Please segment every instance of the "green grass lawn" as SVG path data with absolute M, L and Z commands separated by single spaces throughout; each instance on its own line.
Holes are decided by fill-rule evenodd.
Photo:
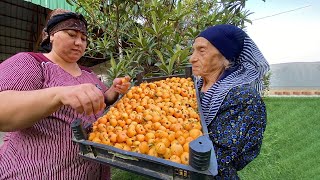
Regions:
M 270 97 L 265 99 L 266 107 L 267 105 L 268 120 L 263 143 L 262 150 L 259 156 L 243 170 L 239 172 L 241 179 L 248 180 L 255 180 L 259 179 L 264 180 L 281 180 L 285 179 L 292 180 L 306 180 L 304 179 L 316 180 L 320 179 L 320 98 L 303 98 L 299 97 L 295 98 Z M 112 178 L 119 180 L 149 179 L 144 177 L 114 168 L 112 172 Z
M 267 98 L 265 101 L 267 107 L 268 121 L 261 153 L 258 157 L 244 169 L 240 173 L 241 178 L 250 180 L 257 179 L 290 179 L 294 180 L 299 179 L 320 179 L 320 113 L 320 98 Z

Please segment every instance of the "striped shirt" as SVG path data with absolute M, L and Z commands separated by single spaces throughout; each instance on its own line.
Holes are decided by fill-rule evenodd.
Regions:
M 67 106 L 62 106 L 59 110 L 47 117 L 39 121 L 31 127 L 17 131 L 5 133 L 4 143 L 0 148 L 0 179 L 64 179 L 68 180 L 91 179 L 110 179 L 110 167 L 94 162 L 85 160 L 78 155 L 79 149 L 78 145 L 72 142 L 71 122 L 77 118 L 81 118 L 85 125 L 94 122 L 96 117 L 76 113 L 75 110 Z M 74 77 L 46 58 L 43 54 L 37 53 L 18 53 L 0 64 L 0 92 L 8 90 L 25 91 L 29 91 L 60 86 L 69 86 L 87 83 L 92 83 L 102 88 L 104 93 L 108 89 L 97 77 L 97 76 L 88 69 L 82 68 L 82 73 L 79 77 Z

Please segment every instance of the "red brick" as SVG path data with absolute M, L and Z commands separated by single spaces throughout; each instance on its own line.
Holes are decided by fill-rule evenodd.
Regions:
M 300 94 L 305 95 L 312 95 L 312 92 L 306 91 L 304 91 Z
M 287 91 L 285 91 L 284 90 L 283 95 L 290 95 L 291 93 Z
M 295 91 L 294 90 L 293 95 L 301 95 L 301 92 Z

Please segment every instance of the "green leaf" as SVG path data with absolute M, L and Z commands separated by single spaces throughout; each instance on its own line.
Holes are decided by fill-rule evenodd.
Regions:
M 151 28 L 147 27 L 143 28 L 149 33 L 152 35 L 156 35 L 156 32 Z
M 136 46 L 143 47 L 143 46 L 139 40 L 135 39 L 130 39 L 129 42 L 131 42 L 135 44 Z
M 158 23 L 156 16 L 156 14 L 153 10 L 151 13 L 152 21 L 153 24 L 152 25 L 153 31 L 154 29 L 155 34 L 158 34 L 159 30 Z
M 116 67 L 116 63 L 115 60 L 111 54 L 110 64 L 111 62 L 111 67 L 114 68 Z
M 69 1 L 71 0 L 66 0 L 67 3 L 72 6 L 74 5 L 73 2 Z
M 168 69 L 171 76 L 173 74 L 174 66 L 175 61 L 176 63 L 177 58 L 179 55 L 179 51 L 175 53 L 170 59 Z
M 164 62 L 162 53 L 158 50 L 155 49 L 154 51 L 155 51 L 159 58 L 163 65 L 164 64 L 166 63 Z

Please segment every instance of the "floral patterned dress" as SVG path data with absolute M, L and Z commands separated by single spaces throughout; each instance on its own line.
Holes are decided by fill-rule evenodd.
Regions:
M 239 179 L 237 172 L 245 167 L 251 161 L 259 155 L 263 137 L 263 133 L 266 127 L 266 121 L 267 117 L 265 105 L 258 92 L 250 85 L 242 85 L 231 88 L 221 105 L 216 115 L 209 125 L 208 130 L 211 141 L 212 140 L 217 158 L 218 168 L 218 174 L 214 179 Z M 205 93 L 202 91 L 200 97 L 203 97 Z

